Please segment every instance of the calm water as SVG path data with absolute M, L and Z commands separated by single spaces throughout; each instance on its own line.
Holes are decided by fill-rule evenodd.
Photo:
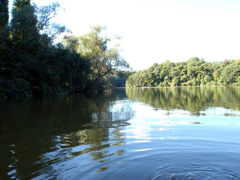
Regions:
M 91 179 L 109 179 L 114 180 L 121 179 L 175 179 L 240 179 L 240 88 L 213 87 L 215 88 L 175 88 L 143 89 L 139 88 L 131 89 L 121 89 L 115 94 L 105 97 L 96 97 L 88 98 L 81 96 L 77 96 L 65 98 L 56 98 L 40 99 L 22 102 L 10 102 L 0 104 L 0 179 Z

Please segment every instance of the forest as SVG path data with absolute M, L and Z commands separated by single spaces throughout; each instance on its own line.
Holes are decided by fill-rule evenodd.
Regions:
M 129 68 L 128 63 L 120 56 L 118 43 L 114 46 L 109 47 L 108 44 L 114 40 L 108 37 L 103 37 L 100 33 L 106 29 L 100 26 L 96 26 L 92 27 L 90 32 L 84 35 L 75 37 L 69 33 L 70 31 L 64 26 L 52 22 L 52 20 L 57 14 L 60 8 L 59 3 L 53 3 L 47 6 L 38 7 L 29 0 L 14 0 L 11 12 L 11 20 L 9 17 L 9 0 L 1 0 L 0 5 L 0 99 L 23 98 L 36 96 L 57 95 L 61 95 L 78 92 L 85 93 L 103 93 L 111 90 L 116 86 L 120 87 L 125 86 L 125 82 L 130 72 L 124 70 Z M 61 42 L 56 43 L 55 40 L 61 33 L 68 33 Z
M 175 63 L 167 61 L 163 63 L 159 64 L 156 63 L 149 68 L 145 70 L 139 71 L 131 75 L 126 82 L 126 86 L 131 87 L 164 87 L 187 86 L 199 86 L 222 85 L 231 85 L 240 86 L 240 59 L 236 60 L 226 60 L 222 62 L 206 62 L 202 59 L 195 57 L 188 60 L 189 61 Z
M 101 35 L 106 28 L 98 25 L 91 27 L 91 31 L 86 34 L 78 36 L 73 36 L 65 26 L 57 24 L 52 21 L 57 14 L 60 8 L 59 3 L 53 3 L 47 6 L 38 7 L 29 0 L 14 0 L 10 19 L 9 10 L 9 0 L 2 0 L 0 3 L 0 99 L 21 98 L 54 95 L 64 95 L 72 93 L 101 93 L 112 92 L 115 87 L 164 87 L 187 86 L 232 85 L 240 85 L 240 60 L 226 60 L 222 62 L 206 62 L 202 59 L 196 57 L 184 62 L 180 62 L 176 63 L 167 61 L 160 64 L 156 63 L 146 70 L 136 72 L 132 72 L 127 61 L 122 58 L 120 54 L 119 42 L 121 38 L 117 36 L 113 38 Z M 66 34 L 62 40 L 56 43 L 55 39 L 62 33 Z M 113 45 L 109 46 L 110 42 Z

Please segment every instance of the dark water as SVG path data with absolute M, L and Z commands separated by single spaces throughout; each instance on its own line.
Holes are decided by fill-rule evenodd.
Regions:
M 0 103 L 0 179 L 105 179 L 118 180 L 127 179 L 170 179 L 174 180 L 181 179 L 240 179 L 240 88 L 213 87 L 211 88 L 191 88 L 129 89 L 122 89 L 110 96 L 105 96 L 88 98 L 81 96 L 76 96 L 65 98 L 55 98 L 39 99 L 31 101 Z

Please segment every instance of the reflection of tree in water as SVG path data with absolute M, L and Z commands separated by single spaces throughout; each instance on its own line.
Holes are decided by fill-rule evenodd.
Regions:
M 136 99 L 146 103 L 157 109 L 160 108 L 167 110 L 177 109 L 181 109 L 190 111 L 194 115 L 199 115 L 200 111 L 202 111 L 210 107 L 222 107 L 236 110 L 240 110 L 240 88 L 234 87 L 183 87 L 179 88 L 143 88 L 145 89 L 139 88 L 127 88 L 126 91 L 127 96 L 131 99 Z
M 1 119 L 0 135 L 0 145 L 1 151 L 0 156 L 1 160 L 0 167 L 0 177 L 4 179 L 14 178 L 21 179 L 25 178 L 30 179 L 42 174 L 52 172 L 54 164 L 84 153 L 89 153 L 93 160 L 99 160 L 107 156 L 112 155 L 103 150 L 110 146 L 116 146 L 124 143 L 124 139 L 121 130 L 122 126 L 128 125 L 127 120 L 133 116 L 131 106 L 127 106 L 123 111 L 114 111 L 115 102 L 116 96 L 102 97 L 97 97 L 89 99 L 79 96 L 74 97 L 59 99 L 36 100 L 32 102 L 11 103 L 1 105 L 0 112 L 4 119 Z M 76 152 L 71 149 L 77 146 L 82 146 L 83 150 Z M 122 155 L 121 150 L 116 150 L 115 155 Z M 124 112 L 127 115 L 119 115 Z
M 107 104 L 102 104 L 102 106 L 91 106 L 96 110 L 92 114 L 92 122 L 89 124 L 84 125 L 90 128 L 82 130 L 64 136 L 64 139 L 68 139 L 64 144 L 72 147 L 85 144 L 90 146 L 83 150 L 75 152 L 71 152 L 71 156 L 77 156 L 85 153 L 89 153 L 93 157 L 92 160 L 100 160 L 100 162 L 105 158 L 109 156 L 117 155 L 118 156 L 123 154 L 123 150 L 117 150 L 115 153 L 104 151 L 104 149 L 113 146 L 120 146 L 124 144 L 124 136 L 121 131 L 123 126 L 130 125 L 127 121 L 133 117 L 133 113 L 132 108 L 128 101 L 119 101 L 115 102 L 111 102 L 110 101 L 111 105 Z M 69 142 L 75 143 L 70 145 Z M 114 107 L 119 105 L 119 107 L 117 108 Z M 71 136 L 71 138 L 68 137 Z

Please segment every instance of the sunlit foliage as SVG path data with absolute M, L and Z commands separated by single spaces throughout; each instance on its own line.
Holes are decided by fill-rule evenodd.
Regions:
M 190 86 L 194 86 L 217 85 L 240 85 L 240 65 L 239 61 L 233 60 L 226 60 L 223 62 L 214 63 L 206 62 L 202 59 L 196 58 L 192 58 L 187 61 L 176 63 L 172 63 L 168 61 L 160 64 L 155 64 L 149 68 L 145 70 L 137 72 L 129 77 L 127 81 L 127 86 L 141 87 L 144 86 L 157 87 L 161 87 Z
M 104 37 L 100 34 L 106 28 L 99 26 L 92 27 L 90 32 L 84 35 L 78 36 L 77 37 L 71 36 L 65 36 L 64 41 L 65 46 L 73 52 L 75 52 L 79 54 L 86 59 L 88 59 L 91 66 L 91 72 L 89 76 L 89 80 L 87 86 L 88 89 L 91 90 L 101 91 L 112 85 L 109 80 L 113 79 L 118 73 L 120 71 L 124 69 L 128 69 L 129 65 L 120 55 L 119 47 L 116 43 L 111 49 L 108 44 L 112 41 L 109 37 Z

